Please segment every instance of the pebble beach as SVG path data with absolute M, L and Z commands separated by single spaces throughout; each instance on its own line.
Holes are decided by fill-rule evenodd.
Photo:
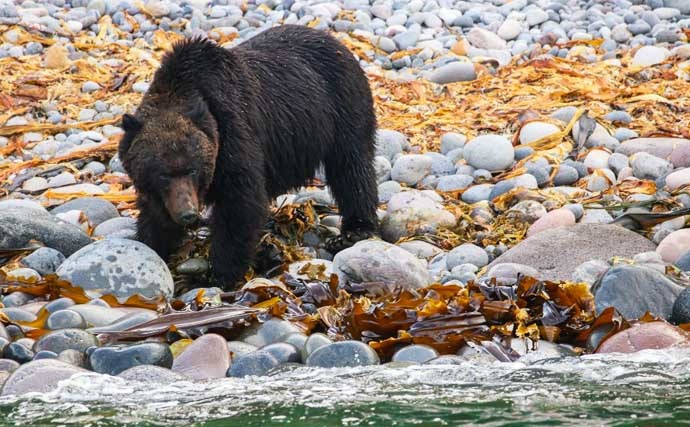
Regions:
M 290 371 L 353 368 L 375 377 L 379 369 L 421 369 L 477 363 L 513 368 L 550 359 L 577 361 L 604 354 L 624 359 L 648 350 L 673 352 L 690 348 L 690 229 L 686 227 L 690 206 L 690 4 L 688 0 L 521 0 L 465 1 L 439 0 L 250 1 L 240 0 L 140 1 L 118 0 L 0 2 L 0 406 L 29 393 L 54 393 L 72 378 L 117 379 L 115 384 L 198 385 L 236 381 L 240 388 Z M 340 218 L 323 173 L 316 170 L 314 185 L 277 197 L 255 265 L 244 286 L 231 293 L 208 285 L 208 228 L 194 230 L 177 256 L 168 264 L 136 239 L 136 191 L 116 154 L 122 114 L 134 112 L 164 54 L 179 39 L 202 35 L 229 49 L 269 27 L 292 23 L 329 31 L 355 54 L 370 81 L 378 118 L 375 166 L 378 183 L 380 235 L 332 255 L 325 242 L 339 233 Z

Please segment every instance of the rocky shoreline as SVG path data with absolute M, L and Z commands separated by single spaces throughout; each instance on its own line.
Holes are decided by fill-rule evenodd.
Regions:
M 159 384 L 267 374 L 296 366 L 331 367 L 513 361 L 688 346 L 690 246 L 683 209 L 690 207 L 690 130 L 687 111 L 690 106 L 690 10 L 683 0 L 457 2 L 431 1 L 258 2 L 193 0 L 188 2 L 64 1 L 11 3 L 0 0 L 0 196 L 0 381 L 3 395 L 51 391 L 63 379 L 88 371 Z M 133 240 L 136 222 L 135 192 L 115 153 L 119 135 L 118 118 L 138 103 L 163 52 L 181 37 L 202 34 L 229 47 L 279 22 L 332 30 L 358 57 L 370 77 L 379 116 L 376 165 L 379 188 L 381 239 L 365 241 L 334 256 L 325 250 L 325 241 L 338 233 L 339 218 L 321 175 L 314 186 L 277 198 L 252 281 L 234 293 L 206 286 L 206 229 L 196 230 L 174 262 L 167 266 L 151 249 Z

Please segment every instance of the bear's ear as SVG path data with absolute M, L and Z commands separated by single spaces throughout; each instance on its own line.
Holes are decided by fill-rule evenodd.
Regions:
M 142 127 L 142 123 L 132 115 L 128 114 L 124 114 L 122 118 L 122 127 L 125 132 L 134 134 L 138 132 Z
M 209 111 L 207 106 L 203 99 L 195 99 L 193 103 L 189 109 L 184 115 L 191 120 L 194 124 L 200 125 L 204 123 L 208 117 Z
M 203 132 L 211 138 L 213 138 L 217 134 L 216 123 L 206 103 L 203 99 L 199 98 L 198 97 L 184 115 L 196 126 Z

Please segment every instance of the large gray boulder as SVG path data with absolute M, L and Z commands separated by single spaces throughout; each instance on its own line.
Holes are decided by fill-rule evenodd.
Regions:
M 121 300 L 125 300 L 129 297 L 136 294 L 149 298 L 161 296 L 168 298 L 172 297 L 174 285 L 170 271 L 164 261 L 149 247 L 137 241 L 127 239 L 113 238 L 99 241 L 83 248 L 67 258 L 57 271 L 59 277 L 69 281 L 76 286 L 82 287 L 88 295 L 94 298 L 109 294 L 113 294 Z

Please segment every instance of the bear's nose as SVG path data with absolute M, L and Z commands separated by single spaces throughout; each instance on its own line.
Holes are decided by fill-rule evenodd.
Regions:
M 180 221 L 181 221 L 183 225 L 190 225 L 194 223 L 198 220 L 199 217 L 197 212 L 191 209 L 186 211 L 180 215 Z

